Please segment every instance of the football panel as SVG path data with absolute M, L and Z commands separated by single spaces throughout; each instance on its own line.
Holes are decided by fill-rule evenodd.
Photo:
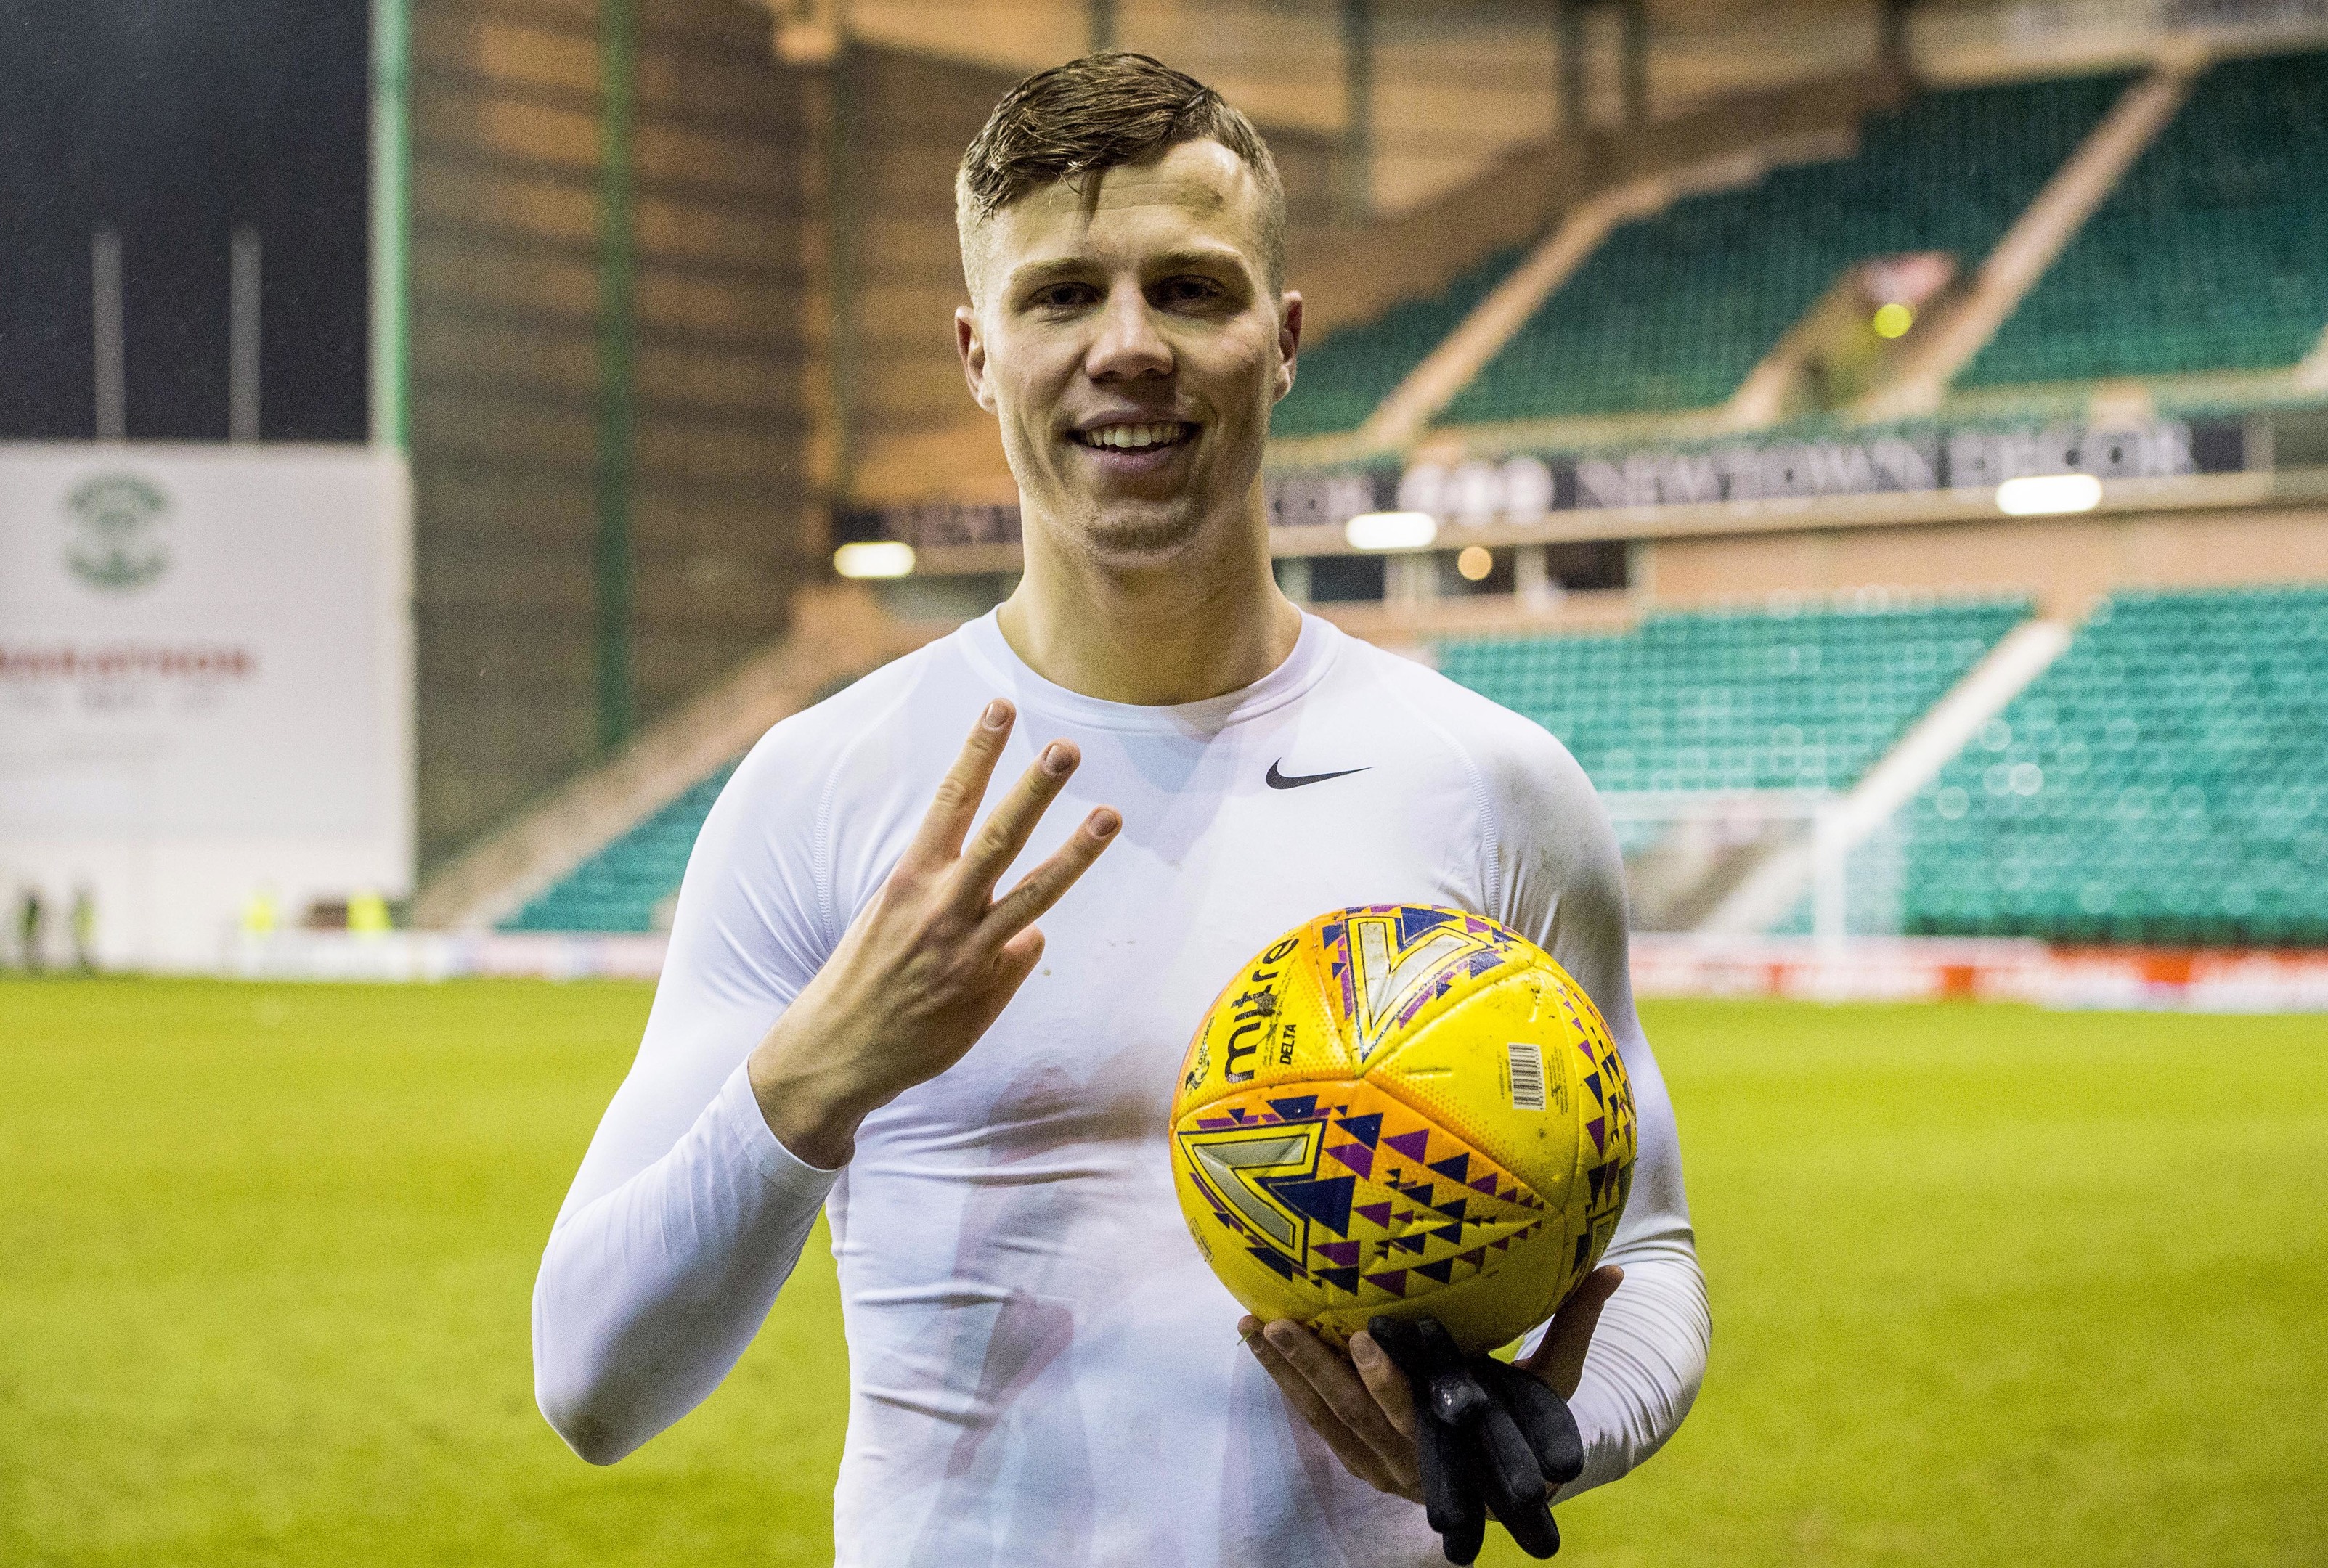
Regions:
M 1582 1120 L 1566 1059 L 1575 1055 L 1573 1029 L 1565 1012 L 1544 1000 L 1551 986 L 1543 969 L 1533 967 L 1501 978 L 1469 996 L 1396 1047 L 1368 1076 L 1525 1181 L 1537 1196 L 1554 1207 L 1569 1202 Z
M 1358 1066 L 1369 1071 L 1376 1061 L 1514 962 L 1525 963 L 1538 949 L 1490 919 L 1440 906 L 1387 904 L 1344 909 L 1313 921 L 1321 954 L 1320 980 L 1327 1005 Z
M 1515 1242 L 1491 1268 L 1401 1301 L 1357 1308 L 1334 1308 L 1311 1324 L 1321 1335 L 1339 1345 L 1377 1314 L 1402 1320 L 1434 1316 L 1467 1354 L 1490 1350 L 1511 1342 L 1550 1317 L 1569 1291 L 1576 1237 L 1558 1216 L 1547 1216 L 1542 1228 Z
M 1584 1134 L 1579 1141 L 1581 1194 L 1585 1203 L 1583 1226 L 1590 1254 L 1577 1278 L 1597 1264 L 1612 1237 L 1629 1194 L 1638 1151 L 1638 1124 L 1629 1078 L 1614 1043 L 1595 1012 L 1591 1013 L 1593 1055 L 1589 1063 L 1580 1059 L 1572 1068 L 1579 1076 L 1579 1103 L 1585 1114 Z
M 1313 934 L 1306 927 L 1277 940 L 1244 966 L 1207 1012 L 1185 1057 L 1174 1102 L 1176 1117 L 1229 1096 L 1281 1084 L 1353 1076 L 1353 1069 L 1319 991 Z
M 1362 1081 L 1276 1086 L 1225 1097 L 1179 1119 L 1174 1132 L 1175 1190 L 1200 1251 L 1247 1310 L 1316 1323 L 1339 1339 L 1372 1315 L 1507 1269 L 1516 1258 L 1563 1251 L 1567 1214 L 1546 1207 L 1521 1181 L 1379 1086 Z M 1549 1285 L 1526 1284 L 1528 1309 Z M 1529 1265 L 1529 1279 L 1552 1265 Z

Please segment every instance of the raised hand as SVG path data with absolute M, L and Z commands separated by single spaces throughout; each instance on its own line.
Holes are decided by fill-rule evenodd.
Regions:
M 1097 858 L 1122 825 L 1112 807 L 1095 807 L 1059 849 L 998 899 L 996 886 L 1081 760 L 1075 746 L 1053 741 L 974 834 L 969 830 L 1015 721 L 1011 704 L 991 701 L 937 791 L 915 838 L 882 888 L 853 921 L 831 957 L 755 1050 L 747 1066 L 754 1092 L 773 1132 L 795 1156 L 815 1166 L 836 1169 L 853 1154 L 855 1130 L 867 1114 L 959 1061 L 988 1029 L 1041 957 L 1044 938 L 1034 923 Z

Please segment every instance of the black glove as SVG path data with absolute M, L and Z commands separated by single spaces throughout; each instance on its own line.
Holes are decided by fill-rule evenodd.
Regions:
M 1483 1354 L 1466 1358 L 1434 1318 L 1400 1321 L 1377 1316 L 1368 1323 L 1369 1334 L 1408 1379 L 1413 1398 L 1426 1516 L 1450 1563 L 1469 1565 L 1480 1552 L 1488 1512 L 1504 1524 L 1519 1547 L 1535 1558 L 1550 1558 L 1561 1544 L 1549 1505 L 1551 1491 L 1582 1472 L 1582 1436 L 1564 1400 L 1532 1375 Z

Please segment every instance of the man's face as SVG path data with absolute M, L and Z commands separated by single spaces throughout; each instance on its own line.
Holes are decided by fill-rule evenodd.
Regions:
M 1245 505 L 1259 470 L 1270 407 L 1290 388 L 1300 322 L 1300 296 L 1271 294 L 1259 229 L 1260 192 L 1247 165 L 1217 142 L 1177 145 L 1154 162 L 1104 171 L 1094 201 L 1061 183 L 1033 193 L 997 214 L 970 238 L 975 305 L 957 311 L 957 341 L 974 397 L 999 417 L 1008 462 L 1033 513 L 1098 555 L 1124 566 L 1159 563 L 1215 530 L 1246 527 Z

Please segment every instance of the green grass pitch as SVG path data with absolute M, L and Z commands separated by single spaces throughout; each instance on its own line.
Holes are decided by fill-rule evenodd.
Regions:
M 613 1470 L 571 1458 L 531 1408 L 527 1299 L 540 1240 L 591 1127 L 625 1066 L 650 999 L 644 987 L 479 983 L 411 989 L 51 980 L 0 984 L 0 1563 L 33 1565 L 825 1563 L 845 1379 L 831 1263 L 817 1246 L 738 1371 L 704 1408 Z M 1700 1405 L 1672 1447 L 1635 1477 L 1563 1509 L 1568 1561 L 1581 1565 L 2281 1564 L 2320 1562 L 2328 1525 L 2328 1021 L 2046 1013 L 1969 1005 L 1884 1008 L 1694 1003 L 1655 1006 L 1647 1019 L 1675 1091 L 1716 1321 L 1716 1354 Z

